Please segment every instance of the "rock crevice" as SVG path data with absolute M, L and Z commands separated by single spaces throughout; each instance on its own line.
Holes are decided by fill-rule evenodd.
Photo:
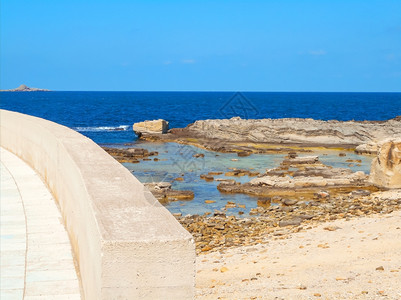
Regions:
M 400 138 L 388 139 L 383 141 L 378 144 L 378 149 L 377 157 L 373 160 L 371 169 L 370 180 L 375 185 L 387 188 L 401 188 L 401 136 Z

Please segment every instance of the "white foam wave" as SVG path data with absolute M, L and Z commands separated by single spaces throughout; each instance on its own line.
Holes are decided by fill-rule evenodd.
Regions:
M 92 132 L 111 131 L 127 131 L 130 127 L 130 125 L 120 125 L 118 126 L 108 126 L 90 127 L 74 127 L 73 129 L 79 132 Z

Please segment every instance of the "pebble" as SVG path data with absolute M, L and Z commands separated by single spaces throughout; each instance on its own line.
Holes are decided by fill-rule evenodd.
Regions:
M 327 226 L 323 228 L 325 229 L 323 230 L 332 231 L 337 231 L 335 230 L 340 229 L 340 227 L 336 226 Z
M 294 205 L 299 201 L 295 199 L 282 199 L 281 202 L 285 205 L 289 206 Z
M 336 281 L 342 281 L 347 280 L 347 278 L 341 277 L 336 277 Z
M 299 226 L 301 224 L 302 220 L 301 218 L 295 218 L 293 219 L 281 221 L 280 220 L 279 225 L 280 227 L 291 226 Z
M 206 181 L 213 181 L 214 179 L 214 177 L 210 175 L 206 174 L 202 174 L 201 173 L 200 178 Z

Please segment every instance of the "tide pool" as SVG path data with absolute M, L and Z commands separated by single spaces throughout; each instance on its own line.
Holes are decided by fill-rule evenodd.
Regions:
M 221 210 L 229 201 L 244 205 L 245 209 L 236 207 L 227 209 L 227 215 L 238 215 L 239 210 L 244 212 L 243 216 L 247 216 L 251 208 L 256 208 L 258 197 L 242 194 L 225 194 L 218 191 L 217 186 L 220 182 L 215 179 L 234 179 L 238 182 L 245 183 L 255 177 L 241 176 L 225 176 L 224 173 L 230 171 L 230 168 L 245 169 L 263 173 L 268 169 L 278 167 L 286 154 L 253 154 L 247 157 L 240 157 L 232 153 L 220 153 L 209 151 L 192 146 L 173 143 L 160 143 L 138 142 L 134 146 L 153 151 L 157 151 L 160 155 L 152 157 L 150 161 L 142 161 L 136 164 L 122 163 L 142 182 L 171 182 L 173 189 L 182 190 L 190 190 L 194 192 L 195 196 L 193 200 L 171 202 L 165 206 L 173 213 L 192 214 L 202 214 L 216 210 Z M 353 171 L 362 171 L 369 174 L 372 157 L 359 155 L 349 151 L 342 151 L 347 156 L 339 156 L 340 151 L 315 151 L 313 155 L 319 155 L 320 162 L 334 167 L 349 168 Z M 220 175 L 214 175 L 215 180 L 210 182 L 200 179 L 200 175 L 210 172 L 224 172 Z M 361 160 L 361 163 L 347 162 L 347 160 Z M 215 203 L 206 204 L 204 200 L 214 200 Z M 182 177 L 184 181 L 175 181 L 177 177 Z M 312 155 L 312 153 L 306 153 L 299 156 Z

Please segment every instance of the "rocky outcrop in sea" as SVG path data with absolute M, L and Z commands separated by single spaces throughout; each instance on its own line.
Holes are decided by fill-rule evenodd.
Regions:
M 35 87 L 29 87 L 23 84 L 18 87 L 14 89 L 4 90 L 0 90 L 0 91 L 15 92 L 27 92 L 44 91 L 51 91 L 47 89 L 33 88 Z
M 331 120 L 332 121 L 325 121 L 310 119 L 289 118 L 285 119 L 274 119 L 244 120 L 237 117 L 226 120 L 211 120 L 197 121 L 186 128 L 188 132 L 201 136 L 233 141 L 246 141 L 276 143 L 313 144 L 342 145 L 358 145 L 370 142 L 379 141 L 389 136 L 401 136 L 401 121 L 395 119 L 382 122 L 368 121 L 363 122 L 353 121 L 344 122 Z
M 165 182 L 153 182 L 149 183 L 144 184 L 160 203 L 165 204 L 166 204 L 173 201 L 192 200 L 194 197 L 194 192 L 191 191 L 179 190 L 172 189 L 172 187 L 171 183 Z
M 135 133 L 139 136 L 140 136 L 145 133 L 146 134 L 166 134 L 169 128 L 169 123 L 166 121 L 162 119 L 157 119 L 159 120 L 144 121 L 133 124 L 133 129 Z
M 103 147 L 104 150 L 118 161 L 121 163 L 139 163 L 141 159 L 142 160 L 150 160 L 150 158 L 149 157 L 158 155 L 158 152 L 154 151 L 153 152 L 149 152 L 148 150 L 140 148 L 126 148 L 121 149 L 117 148 Z
M 185 144 L 190 144 L 211 150 L 223 152 L 261 153 L 278 152 L 289 152 L 293 146 L 298 147 L 304 152 L 306 147 L 356 148 L 361 153 L 375 154 L 377 150 L 376 144 L 382 140 L 391 137 L 401 137 L 401 117 L 396 118 L 385 121 L 338 121 L 334 120 L 326 121 L 310 119 L 293 118 L 277 119 L 242 119 L 238 117 L 228 119 L 200 120 L 183 128 L 176 128 L 169 130 L 167 134 L 144 134 L 140 137 L 147 140 L 173 141 Z M 269 147 L 265 145 L 275 145 L 275 147 Z

